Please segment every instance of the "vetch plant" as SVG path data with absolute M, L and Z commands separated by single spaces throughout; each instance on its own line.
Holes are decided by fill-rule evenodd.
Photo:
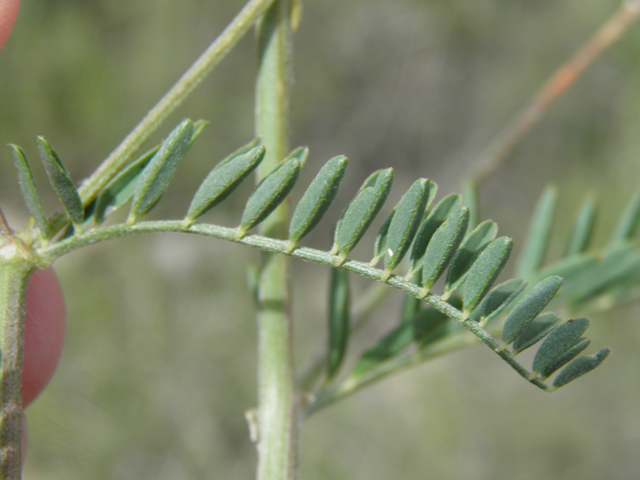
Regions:
M 634 241 L 640 222 L 640 195 L 632 197 L 607 246 L 592 247 L 595 202 L 588 196 L 579 211 L 562 259 L 544 264 L 555 212 L 556 192 L 552 187 L 544 191 L 533 215 L 528 236 L 517 263 L 516 278 L 499 280 L 512 252 L 513 240 L 498 233 L 496 222 L 480 219 L 474 189 L 535 122 L 530 111 L 543 112 L 589 62 L 585 54 L 567 64 L 488 152 L 462 196 L 453 192 L 437 200 L 438 185 L 431 179 L 417 178 L 402 196 L 377 232 L 371 257 L 361 262 L 350 257 L 381 211 L 393 188 L 393 167 L 372 172 L 346 206 L 332 205 L 350 163 L 343 154 L 330 159 L 321 167 L 306 164 L 308 148 L 291 149 L 288 143 L 292 34 L 301 17 L 298 0 L 250 0 L 218 38 L 102 164 L 79 188 L 51 143 L 41 136 L 36 140 L 41 162 L 62 209 L 51 213 L 42 204 L 27 155 L 21 147 L 11 146 L 24 201 L 33 218 L 22 230 L 11 231 L 0 211 L 0 308 L 3 324 L 2 351 L 2 478 L 20 478 L 20 387 L 26 289 L 30 276 L 62 256 L 98 242 L 142 233 L 183 233 L 232 242 L 262 251 L 255 289 L 258 331 L 258 407 L 249 416 L 258 452 L 258 479 L 297 479 L 300 429 L 305 418 L 373 383 L 445 353 L 482 342 L 522 378 L 544 392 L 553 392 L 596 368 L 608 357 L 610 349 L 600 347 L 590 354 L 583 354 L 592 341 L 583 337 L 591 321 L 578 313 L 606 301 L 610 306 L 633 298 L 640 283 L 640 251 Z M 134 159 L 134 153 L 244 34 L 256 25 L 259 60 L 256 93 L 256 138 L 221 160 L 197 187 L 183 217 L 173 220 L 145 220 L 145 216 L 160 202 L 177 169 L 198 137 L 206 134 L 206 122 L 184 119 L 160 144 Z M 289 259 L 298 259 L 332 268 L 325 353 L 300 372 L 293 368 L 289 280 Z M 349 351 L 351 336 L 371 315 L 353 319 L 349 276 L 363 276 L 406 294 L 396 327 L 362 352 Z M 203 215 L 224 203 L 254 172 L 257 183 L 235 225 L 226 226 L 201 222 Z M 597 35 L 585 49 L 593 58 L 640 13 L 640 2 L 626 2 L 607 28 L 608 36 Z M 304 241 L 331 208 L 343 210 L 334 230 L 333 243 L 322 250 L 304 246 Z M 307 186 L 297 185 L 303 167 L 319 172 Z M 117 210 L 129 212 L 123 222 L 110 224 L 108 217 Z M 290 209 L 287 201 L 294 188 L 301 189 L 301 200 Z M 520 361 L 519 353 L 537 347 L 533 360 Z M 350 352 L 355 357 L 352 365 L 345 360 Z

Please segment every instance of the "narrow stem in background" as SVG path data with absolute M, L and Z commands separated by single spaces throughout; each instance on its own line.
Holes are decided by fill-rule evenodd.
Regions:
M 530 101 L 500 133 L 494 139 L 480 156 L 477 162 L 478 167 L 475 174 L 471 176 L 473 182 L 477 185 L 482 184 L 507 158 L 514 148 L 542 118 L 544 114 L 557 99 L 573 86 L 575 82 L 589 65 L 605 50 L 624 33 L 640 13 L 640 1 L 627 1 L 596 33 L 579 51 L 559 68 Z
M 0 398 L 1 410 L 0 448 L 1 454 L 0 479 L 19 480 L 21 476 L 21 395 L 25 305 L 28 280 L 35 267 L 32 263 L 21 257 L 15 244 L 11 242 L 0 251 L 0 316 L 2 323 Z
M 83 183 L 79 189 L 84 205 L 89 204 L 106 184 L 117 174 L 141 145 L 161 124 L 165 118 L 173 112 L 226 55 L 263 14 L 274 0 L 250 0 L 219 36 L 148 113 L 111 154 L 107 157 L 93 174 Z M 53 230 L 57 231 L 61 227 L 65 217 L 65 213 L 59 212 L 52 220 Z
M 297 478 L 299 422 L 298 401 L 295 389 L 292 349 L 292 325 L 289 302 L 289 263 L 286 256 L 266 252 L 261 255 L 257 313 L 258 335 L 258 459 L 257 480 L 292 480 Z M 259 55 L 259 64 L 256 91 L 256 129 L 266 148 L 266 155 L 257 172 L 257 181 L 263 180 L 282 160 L 289 151 L 289 110 L 291 41 L 290 0 L 277 0 L 259 22 L 257 31 Z M 288 223 L 287 202 L 283 202 L 261 225 L 261 233 L 272 238 L 285 238 Z

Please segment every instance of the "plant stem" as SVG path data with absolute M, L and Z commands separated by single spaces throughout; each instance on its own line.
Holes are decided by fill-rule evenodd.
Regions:
M 590 64 L 615 41 L 619 38 L 640 14 L 640 0 L 624 1 L 620 8 L 593 36 L 588 42 L 584 45 L 551 76 L 539 91 L 519 113 L 510 121 L 481 154 L 476 163 L 478 167 L 472 178 L 473 183 L 480 185 L 505 161 L 513 149 L 530 131 L 542 118 L 544 114 L 558 98 L 573 86 L 575 82 Z
M 257 480 L 291 480 L 297 478 L 299 439 L 299 409 L 295 388 L 292 349 L 292 324 L 289 305 L 289 263 L 286 256 L 264 252 L 261 256 L 261 262 L 258 289 L 258 310 L 257 314 L 258 334 L 258 459 Z M 268 175 L 288 153 L 291 38 L 290 0 L 277 0 L 259 21 L 257 31 L 259 64 L 256 88 L 256 129 L 266 148 L 266 155 L 257 172 L 258 182 Z M 287 202 L 283 202 L 261 225 L 261 234 L 275 238 L 285 238 L 288 219 Z
M 117 174 L 127 162 L 131 156 L 142 144 L 161 124 L 165 118 L 173 112 L 225 56 L 263 14 L 274 0 L 250 0 L 227 27 L 160 100 L 85 182 L 78 189 L 85 206 L 89 204 L 106 184 Z M 58 212 L 52 220 L 52 229 L 55 233 L 62 227 L 66 216 L 65 212 Z
M 0 478 L 4 479 L 17 480 L 21 478 L 21 401 L 22 365 L 24 338 L 24 321 L 26 294 L 29 277 L 36 268 L 34 263 L 22 257 L 20 249 L 14 242 L 9 242 L 0 251 L 0 318 L 2 322 L 1 330 L 2 338 L 1 344 L 2 352 L 0 389 L 1 421 L 0 437 L 1 443 L 1 453 Z

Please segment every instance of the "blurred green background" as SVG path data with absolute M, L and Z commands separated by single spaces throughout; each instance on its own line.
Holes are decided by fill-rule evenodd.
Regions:
M 243 414 L 255 405 L 255 325 L 244 273 L 257 253 L 224 242 L 178 235 L 123 239 L 82 250 L 57 261 L 56 268 L 66 294 L 68 321 L 67 346 L 52 385 L 28 411 L 30 442 L 24 479 L 249 479 L 255 475 L 255 455 Z M 311 155 L 300 184 L 308 183 L 325 159 L 346 153 L 352 161 L 336 205 L 307 244 L 329 249 L 332 222 L 368 172 L 392 165 L 398 175 L 382 220 L 415 177 L 426 176 L 439 183 L 441 195 L 459 189 L 478 153 L 547 77 L 618 8 L 620 1 L 546 0 L 305 0 L 302 25 L 295 37 L 295 82 L 293 94 L 293 144 L 310 145 Z M 590 334 L 595 347 L 609 345 L 614 353 L 601 369 L 551 396 L 527 384 L 485 347 L 454 353 L 374 386 L 308 420 L 303 427 L 301 477 L 305 479 L 510 479 L 631 479 L 640 471 L 640 324 L 636 305 L 594 316 Z M 17 143 L 25 148 L 44 193 L 47 181 L 37 163 L 35 135 L 45 135 L 61 155 L 75 180 L 81 181 L 105 157 L 244 5 L 239 0 L 25 0 L 14 33 L 0 56 L 0 144 Z M 503 233 L 521 241 L 536 198 L 548 182 L 559 184 L 561 204 L 551 258 L 560 251 L 574 212 L 586 191 L 596 193 L 605 211 L 618 212 L 639 183 L 640 117 L 640 25 L 635 25 L 588 70 L 480 190 L 482 217 L 497 220 Z M 253 137 L 253 80 L 256 68 L 254 37 L 250 33 L 155 136 L 161 139 L 183 116 L 211 122 L 179 169 L 167 194 L 151 216 L 180 219 L 201 179 L 224 155 Z M 327 269 L 298 262 L 293 264 L 296 362 L 301 364 L 324 343 Z M 8 147 L 0 150 L 0 204 L 15 228 L 27 221 Z M 396 322 L 400 300 L 395 294 L 353 346 L 352 353 L 375 339 Z M 234 227 L 249 190 L 248 184 L 205 219 Z M 615 214 L 600 217 L 597 237 L 603 241 L 615 220 Z M 354 279 L 355 296 L 370 284 Z M 49 193 L 44 203 L 56 209 L 56 199 Z M 360 248 L 354 256 L 366 261 L 368 253 Z

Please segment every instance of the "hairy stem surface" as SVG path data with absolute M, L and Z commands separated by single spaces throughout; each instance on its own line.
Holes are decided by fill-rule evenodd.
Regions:
M 289 480 L 297 477 L 298 452 L 298 409 L 295 388 L 292 352 L 292 325 L 289 306 L 289 262 L 285 256 L 264 252 L 261 256 L 261 262 L 258 289 L 258 310 L 257 315 L 259 348 L 258 353 L 258 461 L 257 480 Z M 259 68 L 256 89 L 256 129 L 266 148 L 266 155 L 257 172 L 257 181 L 262 180 L 279 164 L 288 152 L 291 30 L 290 25 L 290 1 L 277 0 L 258 23 Z M 283 202 L 261 225 L 261 233 L 270 237 L 285 238 L 288 219 L 287 202 Z

